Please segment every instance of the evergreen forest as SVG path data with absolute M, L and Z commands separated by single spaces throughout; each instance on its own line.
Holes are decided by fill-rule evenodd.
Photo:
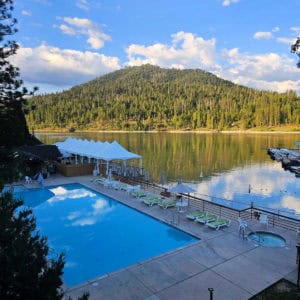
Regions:
M 53 130 L 60 128 L 76 130 L 139 130 L 143 131 L 156 130 L 240 130 L 279 127 L 290 127 L 297 128 L 300 123 L 300 98 L 293 90 L 282 93 L 258 90 L 235 84 L 229 81 L 224 80 L 208 72 L 198 69 L 181 70 L 177 69 L 164 69 L 150 64 L 136 67 L 127 67 L 74 87 L 67 91 L 36 96 L 29 99 L 29 104 L 32 109 L 27 116 L 28 128 Z

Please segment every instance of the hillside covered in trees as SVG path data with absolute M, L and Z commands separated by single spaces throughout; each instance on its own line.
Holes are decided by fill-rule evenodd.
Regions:
M 191 70 L 166 69 L 149 65 L 144 65 L 139 67 L 128 67 L 103 76 L 89 82 L 74 87 L 67 91 L 59 93 L 36 96 L 30 99 L 29 103 L 34 109 L 27 116 L 28 128 L 43 129 L 71 128 L 85 130 L 145 130 L 214 129 L 221 130 L 259 128 L 286 126 L 298 126 L 300 122 L 300 99 L 294 91 L 281 94 L 274 92 L 261 91 L 241 86 L 219 78 L 212 74 L 199 69 Z

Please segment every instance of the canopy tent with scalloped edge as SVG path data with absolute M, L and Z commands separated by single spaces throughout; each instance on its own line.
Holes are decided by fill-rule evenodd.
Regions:
M 64 142 L 56 142 L 55 144 L 61 152 L 66 152 L 75 155 L 75 159 L 77 164 L 77 156 L 86 157 L 90 160 L 92 158 L 97 160 L 101 159 L 107 162 L 107 170 L 110 161 L 117 160 L 122 160 L 125 166 L 127 160 L 138 159 L 140 160 L 140 173 L 142 176 L 142 156 L 131 152 L 126 149 L 122 146 L 116 141 L 110 143 L 107 141 L 103 142 L 99 141 L 92 141 L 73 138 L 68 137 Z

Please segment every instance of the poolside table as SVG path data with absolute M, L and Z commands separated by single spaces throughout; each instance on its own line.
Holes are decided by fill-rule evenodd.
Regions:
M 182 213 L 186 211 L 188 206 L 188 202 L 184 201 L 180 201 L 176 203 L 176 206 L 178 210 L 178 212 Z

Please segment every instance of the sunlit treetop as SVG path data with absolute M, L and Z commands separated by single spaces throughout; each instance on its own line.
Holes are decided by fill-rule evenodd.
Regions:
M 297 54 L 299 56 L 299 60 L 297 64 L 297 67 L 300 68 L 300 37 L 298 37 L 294 45 L 293 43 L 291 47 L 291 52 Z

